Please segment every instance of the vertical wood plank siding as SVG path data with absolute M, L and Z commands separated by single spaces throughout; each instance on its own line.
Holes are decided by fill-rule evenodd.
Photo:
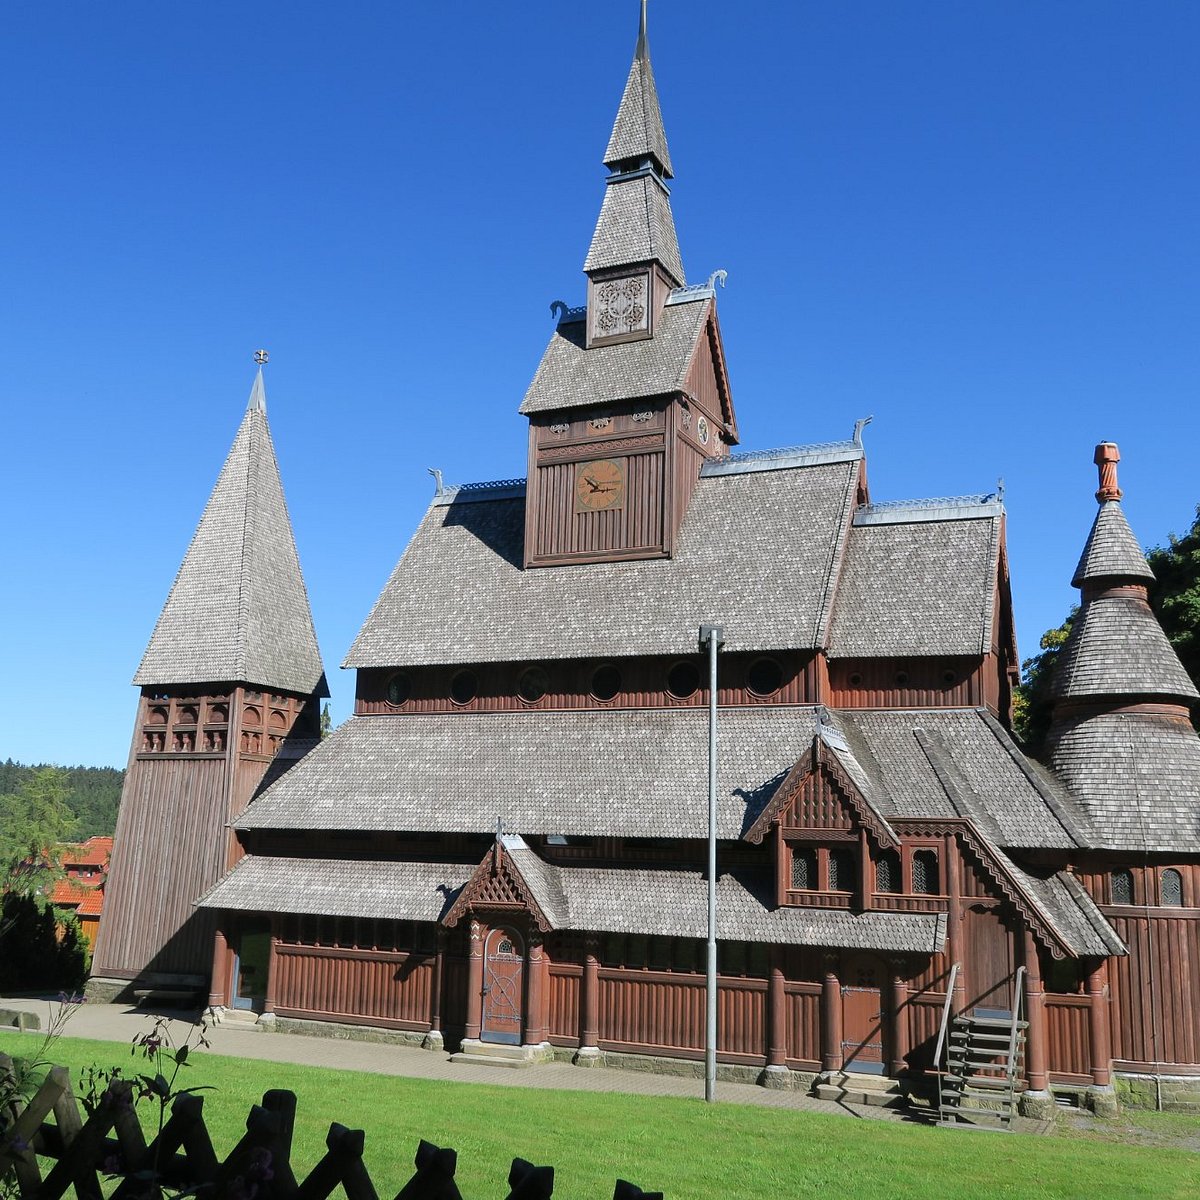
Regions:
M 580 1000 L 582 967 L 574 964 L 552 962 L 550 967 L 549 1012 L 549 1039 L 553 1044 L 575 1046 L 579 1045 L 580 1015 Z
M 829 662 L 830 706 L 842 708 L 901 708 L 990 706 L 995 713 L 994 697 L 990 703 L 984 677 L 995 672 L 998 666 L 993 655 L 981 658 L 957 657 L 937 658 L 846 659 Z
M 1064 1082 L 1091 1083 L 1090 1042 L 1090 1000 L 1086 995 L 1058 994 L 1046 994 L 1044 1001 L 1048 1055 L 1048 1068 L 1052 1076 Z
M 794 1069 L 819 1069 L 821 1056 L 820 1019 L 821 986 L 817 983 L 786 983 L 785 988 L 785 1011 L 787 1064 Z
M 275 991 L 277 1013 L 283 1016 L 339 1021 L 350 1021 L 413 1030 L 428 1030 L 433 964 L 431 955 L 405 952 L 364 951 L 282 944 L 277 947 Z

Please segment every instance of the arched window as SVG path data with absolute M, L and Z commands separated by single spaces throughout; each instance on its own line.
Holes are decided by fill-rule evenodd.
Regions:
M 1166 906 L 1179 907 L 1183 906 L 1182 879 L 1180 872 L 1174 869 L 1167 869 L 1162 872 L 1160 884 L 1161 905 Z
M 844 849 L 834 849 L 829 852 L 828 866 L 829 876 L 829 889 L 833 891 L 850 892 L 854 890 L 856 877 L 855 864 L 855 857 L 852 851 Z
M 817 861 L 815 851 L 808 849 L 796 849 L 792 851 L 791 888 L 801 890 L 814 890 L 817 886 Z
M 883 850 L 876 861 L 875 867 L 876 873 L 876 891 L 880 893 L 898 893 L 902 891 L 901 867 L 900 857 L 895 850 Z
M 1127 870 L 1118 870 L 1111 873 L 1110 886 L 1111 903 L 1115 905 L 1128 905 L 1133 903 L 1133 882 L 1132 873 Z
M 915 894 L 924 894 L 933 895 L 940 894 L 940 885 L 937 856 L 935 851 L 928 849 L 914 851 L 912 859 L 912 889 Z

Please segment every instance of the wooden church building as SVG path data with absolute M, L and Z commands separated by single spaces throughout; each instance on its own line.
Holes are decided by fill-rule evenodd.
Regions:
M 217 1009 L 249 1009 L 263 1020 L 373 1026 L 440 1050 L 621 1063 L 623 1056 L 700 1061 L 704 1046 L 708 687 L 697 627 L 719 622 L 718 923 L 718 1061 L 778 1087 L 865 1073 L 913 1081 L 930 1067 L 945 1018 L 1023 1022 L 1022 1082 L 1031 1108 L 1058 1086 L 1111 1106 L 1117 1076 L 1200 1083 L 1200 744 L 1188 717 L 1198 696 L 1146 602 L 1151 572 L 1121 509 L 1114 445 L 1100 446 L 1099 510 L 1074 577 L 1084 604 L 1059 666 L 1047 768 L 1025 757 L 1009 731 L 1017 671 L 1002 502 L 996 494 L 882 503 L 870 496 L 860 422 L 846 441 L 742 454 L 717 310 L 716 279 L 688 284 L 670 205 L 671 162 L 649 56 L 644 20 L 604 160 L 609 173 L 585 264 L 585 304 L 557 309 L 557 324 L 520 409 L 528 428 L 528 479 L 439 488 L 342 665 L 358 672 L 354 717 L 320 741 L 317 708 L 327 689 L 269 434 L 261 370 L 243 422 L 134 680 L 142 688 L 94 972 L 95 993 L 194 987 Z

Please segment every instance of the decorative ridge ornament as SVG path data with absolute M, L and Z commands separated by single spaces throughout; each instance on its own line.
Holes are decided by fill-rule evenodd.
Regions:
M 873 421 L 873 415 L 870 415 L 856 420 L 852 440 L 854 445 L 860 447 L 863 445 L 862 435 L 865 427 Z
M 259 411 L 265 413 L 266 407 L 265 387 L 263 377 L 263 367 L 269 360 L 269 353 L 264 349 L 259 349 L 254 352 L 254 360 L 258 367 L 247 406 L 247 411 Z
M 1094 460 L 1099 469 L 1099 486 L 1095 495 L 1098 502 L 1119 501 L 1123 498 L 1123 492 L 1118 485 L 1117 464 L 1120 459 L 1119 448 L 1115 442 L 1102 442 L 1095 447 Z

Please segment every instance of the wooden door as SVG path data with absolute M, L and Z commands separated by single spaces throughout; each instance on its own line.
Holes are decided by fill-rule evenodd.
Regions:
M 524 1007 L 523 981 L 524 973 L 524 943 L 519 933 L 510 927 L 496 927 L 489 931 L 485 940 L 481 1031 L 480 1037 L 482 1041 L 520 1045 L 522 1040 L 522 1015 Z
M 266 992 L 270 957 L 271 932 L 269 928 L 244 928 L 239 937 L 235 959 L 232 1004 L 233 1008 L 261 1011 Z
M 883 964 L 872 955 L 856 954 L 843 959 L 842 988 L 843 1024 L 843 1070 L 850 1072 L 883 1074 L 885 1060 L 884 1031 L 886 1020 L 882 996 L 885 979 Z

